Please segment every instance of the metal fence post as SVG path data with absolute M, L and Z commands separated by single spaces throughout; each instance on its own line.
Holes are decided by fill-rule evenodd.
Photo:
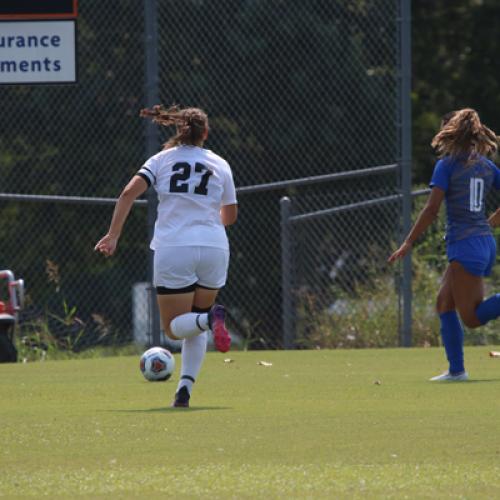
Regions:
M 290 229 L 291 200 L 287 196 L 280 199 L 281 229 L 281 257 L 282 289 L 282 315 L 283 337 L 283 344 L 285 349 L 291 349 L 295 348 L 295 332 L 292 289 L 292 269 L 293 265 L 292 258 L 292 247 Z
M 401 0 L 400 8 L 401 20 L 400 28 L 401 32 L 400 37 L 400 67 L 401 131 L 401 159 L 403 206 L 403 231 L 406 235 L 411 227 L 412 198 L 411 193 L 411 160 L 412 154 L 411 131 L 411 0 Z M 403 347 L 410 347 L 412 343 L 412 281 L 411 252 L 403 261 L 403 325 L 401 339 Z
M 144 0 L 145 28 L 145 88 L 146 106 L 150 107 L 159 103 L 159 89 L 158 38 L 158 23 L 157 0 Z M 149 303 L 149 337 L 152 341 L 152 345 L 160 345 L 161 339 L 159 312 L 156 297 L 156 292 L 153 286 L 153 263 L 154 255 L 153 251 L 149 250 L 148 267 L 148 280 L 150 284 Z M 145 121 L 146 153 L 147 158 L 157 153 L 159 148 L 159 137 L 157 127 L 150 120 Z M 152 241 L 158 201 L 156 194 L 150 187 L 147 192 L 148 208 L 147 220 L 148 228 L 148 240 Z

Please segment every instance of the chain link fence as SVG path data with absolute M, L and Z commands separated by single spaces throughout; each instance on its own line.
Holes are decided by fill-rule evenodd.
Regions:
M 273 0 L 162 0 L 155 3 L 158 25 L 158 93 L 161 103 L 200 106 L 209 113 L 211 130 L 207 147 L 224 156 L 232 166 L 237 186 L 247 186 L 395 163 L 399 157 L 398 105 L 399 1 L 312 0 L 308 2 Z M 137 0 L 80 0 L 78 24 L 78 84 L 73 86 L 31 86 L 3 87 L 0 97 L 3 115 L 0 137 L 0 192 L 95 197 L 115 197 L 146 158 L 144 126 L 137 114 L 146 101 L 144 14 L 145 3 Z M 12 201 L 0 198 L 0 267 L 11 268 L 26 281 L 30 304 L 25 313 L 27 325 L 48 318 L 48 323 L 82 348 L 90 343 L 131 341 L 133 320 L 132 289 L 145 296 L 148 267 L 146 208 L 135 207 L 124 232 L 116 258 L 106 260 L 92 253 L 93 245 L 107 229 L 113 208 L 108 205 Z M 239 192 L 240 212 L 239 222 L 228 230 L 232 252 L 229 281 L 220 298 L 230 312 L 230 327 L 240 338 L 242 346 L 255 349 L 283 347 L 280 221 L 280 197 L 291 197 L 296 215 L 397 192 L 397 173 L 371 179 Z M 297 224 L 295 285 L 300 324 L 341 308 L 343 294 L 357 294 L 361 285 L 375 286 L 380 276 L 389 283 L 391 274 L 380 262 L 397 235 L 398 203 L 374 209 L 345 213 Z M 298 329 L 297 343 L 307 347 L 320 345 L 308 325 Z M 397 318 L 398 298 L 391 304 L 371 304 L 383 312 L 393 306 Z M 148 316 L 149 310 L 145 304 L 139 316 Z M 167 137 L 159 130 L 159 143 Z
M 3 86 L 0 92 L 0 104 L 2 111 L 0 142 L 0 191 L 20 194 L 92 197 L 116 197 L 123 186 L 144 161 L 144 124 L 136 117 L 144 95 L 144 49 L 143 6 L 141 2 L 83 0 L 78 3 L 77 40 L 78 84 L 71 85 Z M 28 343 L 45 345 L 53 343 L 76 350 L 99 344 L 130 342 L 132 330 L 132 288 L 135 283 L 147 281 L 146 208 L 136 207 L 129 220 L 116 258 L 107 260 L 93 252 L 93 246 L 106 231 L 112 214 L 112 205 L 60 202 L 53 199 L 24 201 L 0 198 L 0 268 L 11 269 L 26 282 L 27 304 L 21 317 L 21 334 Z
M 393 165 L 382 174 L 373 171 L 348 180 L 336 182 L 324 197 L 335 196 L 335 207 L 311 210 L 321 204 L 322 198 L 317 192 L 292 200 L 289 224 L 291 247 L 290 265 L 292 277 L 290 281 L 290 298 L 293 318 L 290 324 L 296 344 L 302 347 L 328 348 L 341 347 L 375 347 L 399 345 L 400 317 L 397 267 L 387 264 L 387 259 L 397 244 L 402 199 L 396 194 L 397 186 L 395 173 L 398 165 Z
M 394 163 L 399 155 L 398 122 L 398 1 L 332 1 L 288 2 L 267 0 L 202 2 L 172 0 L 159 3 L 160 27 L 167 27 L 160 36 L 161 99 L 184 103 L 196 102 L 209 111 L 213 130 L 208 146 L 224 155 L 233 167 L 237 185 L 259 184 Z M 312 211 L 394 192 L 397 187 L 397 173 L 375 185 L 368 181 L 318 185 L 241 196 L 241 217 L 236 227 L 230 230 L 232 257 L 229 285 L 223 293 L 223 299 L 236 318 L 235 327 L 253 349 L 283 347 L 283 337 L 278 199 L 286 194 L 291 197 L 298 212 Z M 327 268 L 346 251 L 350 252 L 349 271 L 353 287 L 367 273 L 375 275 L 381 266 L 373 257 L 366 256 L 362 267 L 356 267 L 357 258 L 349 250 L 364 240 L 373 247 L 377 244 L 387 253 L 390 240 L 394 242 L 398 207 L 393 204 L 383 213 L 382 226 L 368 224 L 347 224 L 343 217 L 302 224 L 297 236 L 301 248 L 295 260 L 297 267 L 297 289 L 304 290 L 303 282 L 312 280 L 321 291 L 320 310 L 308 311 L 309 321 L 315 322 L 322 307 L 336 301 L 318 268 Z M 393 318 L 398 315 L 398 300 L 395 296 Z M 396 319 L 390 326 L 394 335 L 398 327 Z M 303 309 L 301 294 L 295 307 Z

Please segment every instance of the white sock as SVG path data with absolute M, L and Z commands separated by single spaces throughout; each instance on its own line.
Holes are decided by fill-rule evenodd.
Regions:
M 182 353 L 181 377 L 178 384 L 177 391 L 185 385 L 191 395 L 191 392 L 194 381 L 197 377 L 206 353 L 207 343 L 207 332 L 202 332 L 202 333 L 191 338 L 187 338 L 183 340 Z
M 177 338 L 182 339 L 190 338 L 198 335 L 202 332 L 208 329 L 208 313 L 186 313 L 176 317 L 171 321 L 170 326 L 171 331 Z

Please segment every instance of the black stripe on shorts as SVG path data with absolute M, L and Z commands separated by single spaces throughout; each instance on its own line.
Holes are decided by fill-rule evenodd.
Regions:
M 168 288 L 160 286 L 157 286 L 156 289 L 158 295 L 170 295 L 177 294 L 190 293 L 195 291 L 196 285 L 197 284 L 193 284 L 186 287 L 181 288 L 177 289 Z
M 201 285 L 198 283 L 195 284 L 197 288 L 199 288 L 209 290 L 219 290 L 219 288 L 213 288 Z

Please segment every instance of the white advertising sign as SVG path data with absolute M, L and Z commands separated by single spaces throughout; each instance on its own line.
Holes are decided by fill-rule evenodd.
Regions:
M 76 83 L 76 24 L 74 20 L 65 20 L 63 21 L 0 21 L 0 84 L 64 83 Z

